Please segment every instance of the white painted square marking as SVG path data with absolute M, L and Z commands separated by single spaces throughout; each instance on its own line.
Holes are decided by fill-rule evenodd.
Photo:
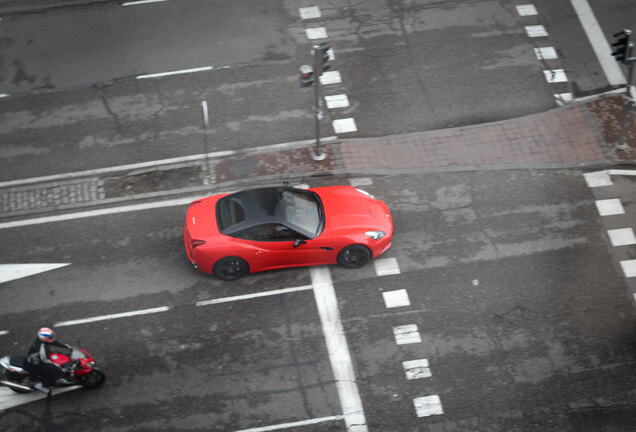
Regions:
M 631 277 L 636 277 L 636 259 L 632 259 L 634 260 L 625 260 L 620 262 L 622 268 L 626 277 L 630 278 Z
M 339 71 L 327 71 L 329 72 L 324 72 L 320 77 L 321 86 L 322 85 L 328 85 L 341 83 L 342 81 L 341 75 Z
M 561 93 L 559 94 L 555 94 L 553 95 L 556 101 L 559 106 L 564 106 L 568 103 L 572 102 L 574 99 L 574 97 L 572 93 Z
M 624 228 L 622 229 L 615 229 L 607 231 L 608 235 L 613 246 L 620 246 L 636 244 L 636 237 L 632 228 Z
M 405 361 L 402 363 L 406 374 L 406 379 L 410 380 L 431 377 L 432 375 L 429 365 L 428 359 L 419 359 L 417 360 Z
M 373 261 L 377 276 L 382 276 L 389 275 L 400 274 L 399 266 L 396 257 L 390 257 L 392 258 L 377 259 Z
M 538 48 L 534 48 L 535 52 L 536 55 L 538 60 L 544 60 L 557 59 L 558 57 L 557 53 L 554 47 L 542 47 Z
M 552 83 L 567 82 L 568 80 L 566 75 L 563 69 L 556 69 L 554 70 L 544 70 L 544 75 L 548 83 Z
M 526 32 L 529 37 L 545 37 L 549 35 L 543 25 L 535 25 L 533 26 L 525 26 L 525 28 Z
M 344 119 L 340 119 L 332 121 L 333 128 L 336 133 L 344 133 L 353 132 L 357 131 L 357 127 L 353 118 L 348 118 Z
M 595 203 L 597 207 L 598 211 L 601 216 L 607 216 L 625 214 L 621 201 L 617 198 L 613 198 L 615 199 L 611 199 L 597 200 Z
M 525 5 L 520 5 L 516 6 L 517 11 L 520 16 L 529 16 L 536 15 L 538 14 L 536 9 L 534 5 L 532 4 L 527 4 Z
M 406 289 L 399 289 L 401 290 L 386 291 L 382 293 L 386 307 L 391 308 L 409 306 L 411 303 Z
M 590 188 L 596 187 L 609 186 L 613 184 L 613 183 L 609 174 L 607 171 L 597 171 L 595 172 L 584 173 L 584 177 L 587 184 Z
M 350 179 L 350 185 L 356 187 L 373 185 L 373 179 L 368 177 L 359 177 L 361 178 L 356 178 Z
M 394 336 L 398 345 L 418 343 L 421 343 L 421 337 L 419 333 L 418 328 L 416 324 L 411 324 L 409 325 L 399 326 L 393 327 Z
M 299 12 L 301 19 L 305 20 L 306 19 L 311 19 L 320 18 L 321 16 L 320 8 L 317 6 L 313 6 L 309 7 L 299 8 Z
M 307 38 L 311 40 L 316 39 L 323 39 L 327 38 L 327 33 L 326 28 L 322 27 L 319 27 L 315 28 L 311 28 L 305 29 L 306 34 Z
M 431 396 L 420 397 L 413 399 L 413 400 L 416 411 L 418 417 L 427 417 L 433 415 L 443 415 L 443 410 L 440 398 L 436 395 Z
M 337 95 L 324 96 L 326 104 L 328 109 L 339 108 L 348 107 L 349 103 L 348 98 L 346 94 L 341 94 Z

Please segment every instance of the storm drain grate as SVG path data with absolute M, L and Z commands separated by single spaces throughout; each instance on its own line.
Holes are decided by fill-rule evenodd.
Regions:
M 41 185 L 16 187 L 6 190 L 0 191 L 0 212 L 5 213 L 23 211 L 46 208 L 69 204 L 88 202 L 104 199 L 105 194 L 102 180 L 98 179 L 85 180 L 68 182 L 59 182 Z

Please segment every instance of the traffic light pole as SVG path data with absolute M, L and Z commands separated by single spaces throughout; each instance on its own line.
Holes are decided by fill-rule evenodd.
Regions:
M 314 153 L 311 154 L 311 158 L 315 161 L 323 161 L 327 156 L 321 149 L 320 136 L 320 121 L 323 117 L 321 100 L 320 99 L 320 77 L 322 74 L 322 51 L 319 50 L 317 46 L 314 46 L 313 53 L 314 51 L 314 72 L 315 80 L 314 84 L 315 90 L 315 123 L 316 145 Z
M 626 87 L 625 100 L 623 113 L 622 117 L 621 128 L 619 139 L 615 145 L 616 149 L 621 150 L 625 150 L 629 147 L 625 142 L 625 138 L 627 118 L 629 107 L 632 101 L 630 92 L 632 80 L 633 72 L 634 61 L 636 61 L 636 58 L 630 58 L 628 70 L 628 77 Z

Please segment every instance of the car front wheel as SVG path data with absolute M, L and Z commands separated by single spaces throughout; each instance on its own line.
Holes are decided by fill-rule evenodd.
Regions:
M 371 258 L 371 254 L 370 250 L 366 246 L 354 244 L 346 247 L 339 252 L 337 259 L 337 263 L 341 266 L 347 268 L 358 268 L 364 266 Z
M 224 257 L 215 263 L 213 270 L 213 274 L 221 279 L 228 281 L 236 280 L 245 275 L 249 272 L 249 268 L 247 262 L 241 258 L 237 257 Z

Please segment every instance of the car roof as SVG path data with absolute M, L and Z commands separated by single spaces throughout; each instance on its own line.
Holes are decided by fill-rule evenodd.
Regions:
M 311 235 L 316 233 L 307 233 L 302 228 L 289 223 L 284 213 L 285 209 L 283 204 L 285 191 L 304 194 L 308 196 L 316 196 L 312 192 L 301 189 L 286 186 L 284 187 L 268 187 L 244 190 L 223 197 L 217 203 L 217 220 L 221 233 L 231 235 L 251 227 L 267 223 L 279 223 L 290 227 L 302 233 Z M 243 214 L 233 215 L 229 214 L 232 210 L 236 212 L 242 211 Z

